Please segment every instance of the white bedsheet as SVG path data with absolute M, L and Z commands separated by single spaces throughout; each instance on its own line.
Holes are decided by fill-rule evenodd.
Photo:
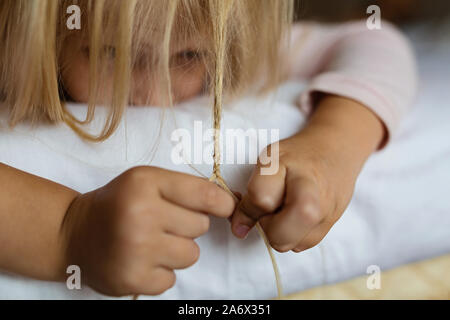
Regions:
M 371 157 L 358 180 L 353 200 L 343 216 L 319 246 L 296 255 L 292 253 L 276 254 L 281 273 L 285 293 L 292 293 L 314 286 L 343 280 L 364 274 L 369 265 L 378 265 L 382 270 L 406 263 L 450 252 L 450 106 L 449 83 L 425 72 L 423 88 L 414 109 L 404 122 L 389 147 Z M 188 165 L 174 165 L 170 157 L 173 144 L 170 140 L 170 134 L 175 128 L 171 114 L 167 113 L 158 148 L 152 162 L 150 150 L 156 141 L 161 112 L 156 108 L 129 108 L 126 118 L 112 138 L 101 144 L 91 144 L 82 141 L 65 126 L 42 126 L 32 130 L 27 125 L 21 125 L 11 131 L 2 126 L 0 130 L 0 162 L 58 182 L 82 192 L 101 186 L 128 168 L 138 165 L 154 165 L 174 170 L 196 174 Z M 142 297 L 157 299 L 194 299 L 273 298 L 276 294 L 273 272 L 264 244 L 254 230 L 245 241 L 236 240 L 231 234 L 228 221 L 213 218 L 210 232 L 197 240 L 201 250 L 201 256 L 197 264 L 189 269 L 177 271 L 177 284 L 159 297 Z M 304 86 L 301 82 L 291 82 L 282 86 L 270 105 L 269 99 L 246 98 L 224 111 L 224 128 L 280 128 L 280 138 L 287 137 L 300 129 L 305 119 L 293 102 Z M 68 290 L 64 284 L 43 282 L 0 272 L 0 298 L 45 299 L 96 299 L 107 298 L 86 287 L 81 290 Z M 211 124 L 210 100 L 199 98 L 174 108 L 177 127 L 193 129 L 194 120 L 203 120 L 205 131 Z M 233 189 L 243 191 L 251 170 L 252 165 L 223 165 L 223 175 Z M 71 104 L 70 108 L 79 118 L 85 113 L 85 106 Z M 211 164 L 194 165 L 208 177 L 211 172 Z M 104 111 L 100 108 L 92 128 L 99 128 Z

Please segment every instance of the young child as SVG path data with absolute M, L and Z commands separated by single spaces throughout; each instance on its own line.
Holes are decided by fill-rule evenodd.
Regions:
M 310 23 L 292 24 L 292 1 L 184 0 L 163 1 L 151 0 L 77 0 L 5 0 L 0 3 L 0 95 L 3 108 L 8 108 L 11 126 L 22 121 L 66 123 L 84 139 L 99 142 L 109 137 L 115 130 L 127 105 L 172 105 L 198 95 L 223 92 L 227 102 L 253 90 L 264 93 L 286 79 L 296 77 L 310 80 L 310 85 L 299 101 L 302 109 L 310 114 L 308 125 L 298 134 L 279 143 L 280 170 L 274 175 L 260 175 L 258 164 L 238 207 L 230 195 L 213 183 L 201 178 L 154 167 L 139 167 L 129 170 L 101 188 L 82 194 L 55 183 L 0 164 L 0 269 L 43 280 L 64 281 L 68 264 L 77 264 L 83 269 L 83 281 L 99 292 L 115 296 L 135 294 L 160 294 L 175 284 L 174 270 L 192 266 L 199 257 L 199 248 L 193 240 L 208 231 L 210 215 L 231 219 L 231 232 L 242 239 L 259 220 L 273 248 L 280 252 L 293 251 L 300 252 L 318 244 L 343 213 L 351 198 L 357 177 L 370 154 L 385 147 L 412 101 L 416 84 L 415 62 L 410 47 L 401 34 L 384 21 L 380 30 L 371 30 L 362 22 L 328 26 Z M 83 131 L 83 124 L 91 122 L 97 104 L 109 104 L 111 112 L 102 132 L 93 136 Z M 86 120 L 75 119 L 64 107 L 65 99 L 88 103 Z M 69 30 L 67 8 L 74 4 L 81 8 L 81 29 Z M 216 74 L 221 76 L 223 84 L 214 81 Z

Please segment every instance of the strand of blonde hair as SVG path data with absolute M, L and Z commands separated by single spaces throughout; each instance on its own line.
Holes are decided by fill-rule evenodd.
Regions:
M 209 180 L 217 184 L 226 191 L 238 202 L 239 200 L 227 185 L 221 173 L 221 169 L 220 165 L 221 161 L 220 142 L 220 137 L 222 114 L 222 105 L 223 99 L 222 95 L 223 89 L 223 78 L 226 44 L 226 19 L 230 10 L 229 5 L 227 8 L 228 1 L 219 0 L 215 3 L 219 6 L 218 12 L 226 12 L 226 14 L 220 15 L 218 20 L 214 26 L 214 33 L 216 49 L 216 58 L 214 86 L 214 102 L 213 115 L 214 137 L 213 171 Z M 269 254 L 274 272 L 277 291 L 277 298 L 281 299 L 283 295 L 281 280 L 278 266 L 272 249 L 261 225 L 257 222 L 256 227 L 259 234 L 263 240 Z
M 216 10 L 212 11 L 222 13 L 216 17 L 213 25 L 215 49 L 216 58 L 215 56 L 214 91 L 213 122 L 214 132 L 214 138 L 213 169 L 212 174 L 209 180 L 215 183 L 230 194 L 237 203 L 239 200 L 226 183 L 221 173 L 220 131 L 221 131 L 222 110 L 223 98 L 223 84 L 227 35 L 226 20 L 228 18 L 231 7 L 231 2 L 222 0 L 210 0 L 210 6 L 216 6 Z M 271 261 L 275 277 L 275 282 L 277 290 L 277 299 L 281 299 L 283 296 L 282 284 L 279 269 L 273 251 L 261 225 L 257 222 L 256 228 L 266 247 Z M 139 295 L 133 295 L 134 300 L 138 299 Z

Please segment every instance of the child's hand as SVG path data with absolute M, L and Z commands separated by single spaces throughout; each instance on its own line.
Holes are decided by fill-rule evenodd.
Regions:
M 102 293 L 114 296 L 137 294 L 158 295 L 174 285 L 175 281 L 174 269 L 180 269 L 188 267 L 195 263 L 199 257 L 199 248 L 193 239 L 205 234 L 209 227 L 209 214 L 221 217 L 229 217 L 236 206 L 232 197 L 216 185 L 204 179 L 180 173 L 173 172 L 153 167 L 137 167 L 124 173 L 105 186 L 92 192 L 79 196 L 72 204 L 66 215 L 62 230 L 67 246 L 67 264 L 80 265 L 82 278 L 88 285 Z
M 281 252 L 292 250 L 298 252 L 312 247 L 319 243 L 343 212 L 351 197 L 355 180 L 345 176 L 346 169 L 335 164 L 325 155 L 317 154 L 312 146 L 306 141 L 300 145 L 296 142 L 288 139 L 280 142 L 279 172 L 274 175 L 260 175 L 261 163 L 256 166 L 248 185 L 247 193 L 242 199 L 232 218 L 232 230 L 236 236 L 243 237 L 254 224 L 259 220 L 273 248 Z
M 380 143 L 383 132 L 381 122 L 366 108 L 353 101 L 338 97 L 328 97 L 317 110 L 307 128 L 295 136 L 279 143 L 279 171 L 274 175 L 260 175 L 262 165 L 258 163 L 248 184 L 247 193 L 243 197 L 231 219 L 233 233 L 240 238 L 245 237 L 249 230 L 259 220 L 273 248 L 282 253 L 291 250 L 298 252 L 311 248 L 320 242 L 343 213 L 350 201 L 353 193 L 355 182 L 364 162 Z

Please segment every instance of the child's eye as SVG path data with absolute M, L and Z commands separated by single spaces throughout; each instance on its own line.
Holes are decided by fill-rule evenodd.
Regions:
M 179 52 L 172 56 L 171 61 L 170 63 L 171 67 L 184 67 L 188 66 L 192 63 L 198 61 L 200 57 L 200 53 L 198 51 L 192 50 L 186 50 Z
M 115 59 L 116 55 L 116 48 L 111 46 L 105 46 L 103 50 L 103 53 L 106 58 L 111 60 Z

